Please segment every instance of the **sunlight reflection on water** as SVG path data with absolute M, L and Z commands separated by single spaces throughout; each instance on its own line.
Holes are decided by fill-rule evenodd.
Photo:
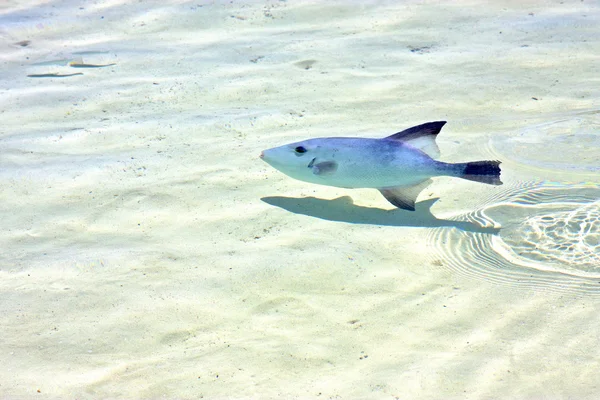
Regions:
M 573 290 L 600 294 L 600 201 L 600 185 L 563 185 L 543 183 L 539 184 L 527 184 L 514 189 L 496 202 L 491 201 L 478 210 L 458 217 L 463 220 L 501 226 L 498 234 L 494 235 L 437 228 L 430 231 L 429 241 L 443 265 L 463 275 L 516 285 L 534 286 L 546 289 Z

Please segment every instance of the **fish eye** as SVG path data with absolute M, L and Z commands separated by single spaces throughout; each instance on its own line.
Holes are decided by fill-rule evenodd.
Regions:
M 302 154 L 306 152 L 307 151 L 305 147 L 301 146 L 299 146 L 294 149 L 294 151 L 298 154 Z

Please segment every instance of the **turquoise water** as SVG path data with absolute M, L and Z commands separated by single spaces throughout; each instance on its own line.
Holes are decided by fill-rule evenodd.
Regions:
M 2 326 L 0 384 L 1 398 L 209 398 L 472 399 L 597 399 L 600 322 L 600 102 L 600 9 L 595 2 L 428 2 L 422 1 L 344 2 L 296 1 L 202 2 L 33 1 L 0 4 L 0 220 L 0 322 Z M 294 181 L 258 159 L 261 150 L 308 138 L 326 136 L 384 137 L 419 123 L 448 120 L 438 140 L 444 162 L 501 159 L 503 185 L 498 187 L 440 177 L 420 195 L 415 212 L 394 210 L 377 191 L 340 189 Z

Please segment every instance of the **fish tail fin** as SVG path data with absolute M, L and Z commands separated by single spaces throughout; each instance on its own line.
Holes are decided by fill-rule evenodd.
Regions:
M 461 169 L 461 173 L 458 176 L 464 179 L 494 185 L 502 185 L 503 183 L 500 179 L 500 175 L 501 171 L 500 166 L 501 161 L 494 160 L 496 161 L 479 161 L 457 164 L 457 166 Z

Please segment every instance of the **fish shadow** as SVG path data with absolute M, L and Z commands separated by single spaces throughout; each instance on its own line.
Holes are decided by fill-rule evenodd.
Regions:
M 265 203 L 282 208 L 293 213 L 300 214 L 331 221 L 359 224 L 406 227 L 427 227 L 431 228 L 444 227 L 453 227 L 464 231 L 477 233 L 498 234 L 501 228 L 486 227 L 466 221 L 438 219 L 431 213 L 430 208 L 439 198 L 430 199 L 417 203 L 413 212 L 400 209 L 388 210 L 355 205 L 349 195 L 330 200 L 314 198 L 315 197 L 297 198 L 274 196 L 261 198 Z

